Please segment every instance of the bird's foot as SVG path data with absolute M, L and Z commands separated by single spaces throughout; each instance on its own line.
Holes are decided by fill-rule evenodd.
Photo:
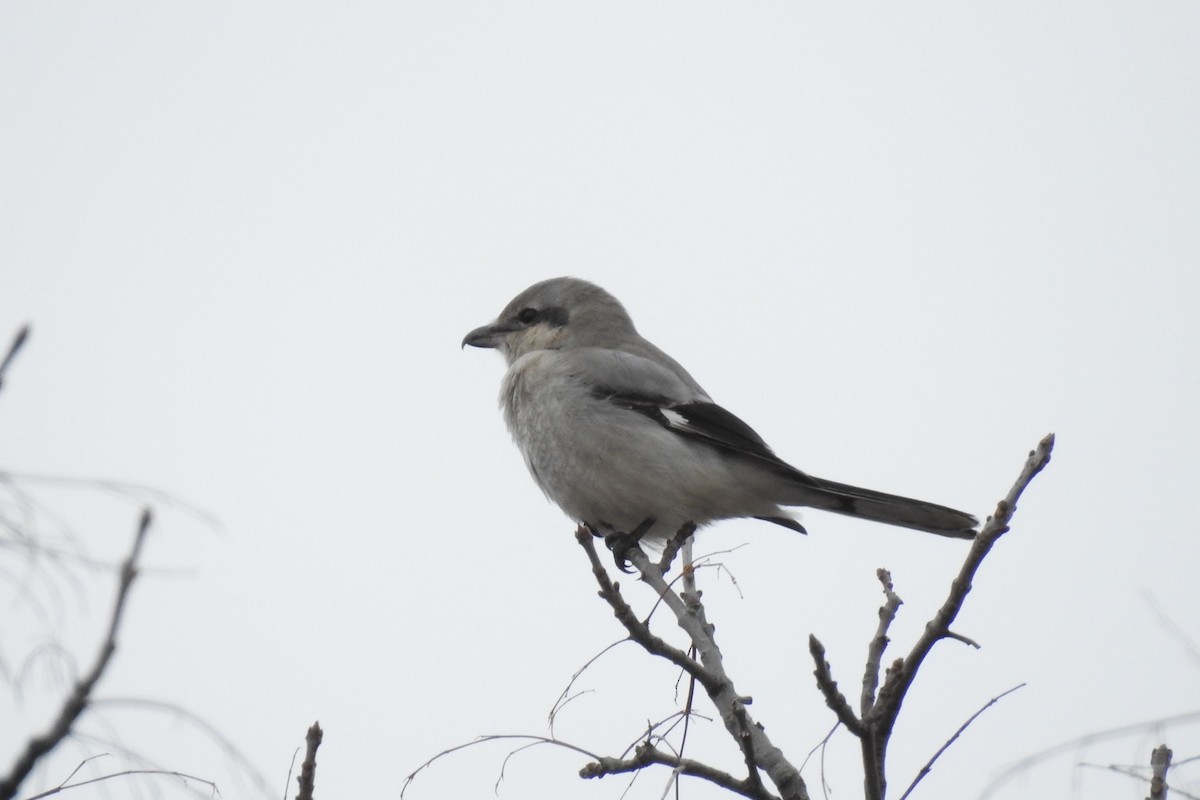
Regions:
M 640 541 L 654 524 L 655 519 L 651 517 L 644 520 L 631 532 L 622 532 L 614 531 L 604 536 L 605 543 L 612 553 L 617 567 L 621 572 L 629 574 L 635 571 L 630 568 L 630 562 L 625 556 L 629 550 L 639 545 Z

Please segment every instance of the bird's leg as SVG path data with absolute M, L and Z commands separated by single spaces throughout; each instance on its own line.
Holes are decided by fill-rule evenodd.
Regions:
M 648 517 L 639 524 L 633 531 L 626 533 L 614 531 L 604 536 L 604 540 L 606 545 L 612 552 L 616 566 L 622 572 L 628 574 L 634 572 L 629 567 L 629 561 L 624 557 L 626 552 L 630 549 L 637 546 L 642 538 L 655 523 L 654 517 Z

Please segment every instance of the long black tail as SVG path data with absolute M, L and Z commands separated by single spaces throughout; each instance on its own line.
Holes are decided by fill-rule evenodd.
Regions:
M 870 490 L 805 475 L 811 482 L 799 487 L 799 500 L 785 504 L 802 505 L 887 524 L 910 528 L 948 537 L 970 539 L 975 538 L 978 520 L 969 514 L 936 504 Z

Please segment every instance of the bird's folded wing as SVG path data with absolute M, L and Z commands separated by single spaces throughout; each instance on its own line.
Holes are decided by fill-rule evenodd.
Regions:
M 760 435 L 738 417 L 710 400 L 706 395 L 699 395 L 667 368 L 646 359 L 620 351 L 595 349 L 580 363 L 588 366 L 588 380 L 593 396 L 650 418 L 674 433 L 768 465 L 806 483 L 812 480 L 776 456 Z
M 706 395 L 668 367 L 650 359 L 624 351 L 604 348 L 582 348 L 568 352 L 570 368 L 576 378 L 587 385 L 593 396 L 600 398 L 626 396 L 666 405 L 709 400 Z

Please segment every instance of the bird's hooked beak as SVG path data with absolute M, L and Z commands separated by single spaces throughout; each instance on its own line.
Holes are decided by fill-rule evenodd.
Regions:
M 515 326 L 498 321 L 493 324 L 482 326 L 471 331 L 463 338 L 461 345 L 464 349 L 467 345 L 475 347 L 494 349 L 501 347 L 503 338 L 509 333 L 517 329 Z

